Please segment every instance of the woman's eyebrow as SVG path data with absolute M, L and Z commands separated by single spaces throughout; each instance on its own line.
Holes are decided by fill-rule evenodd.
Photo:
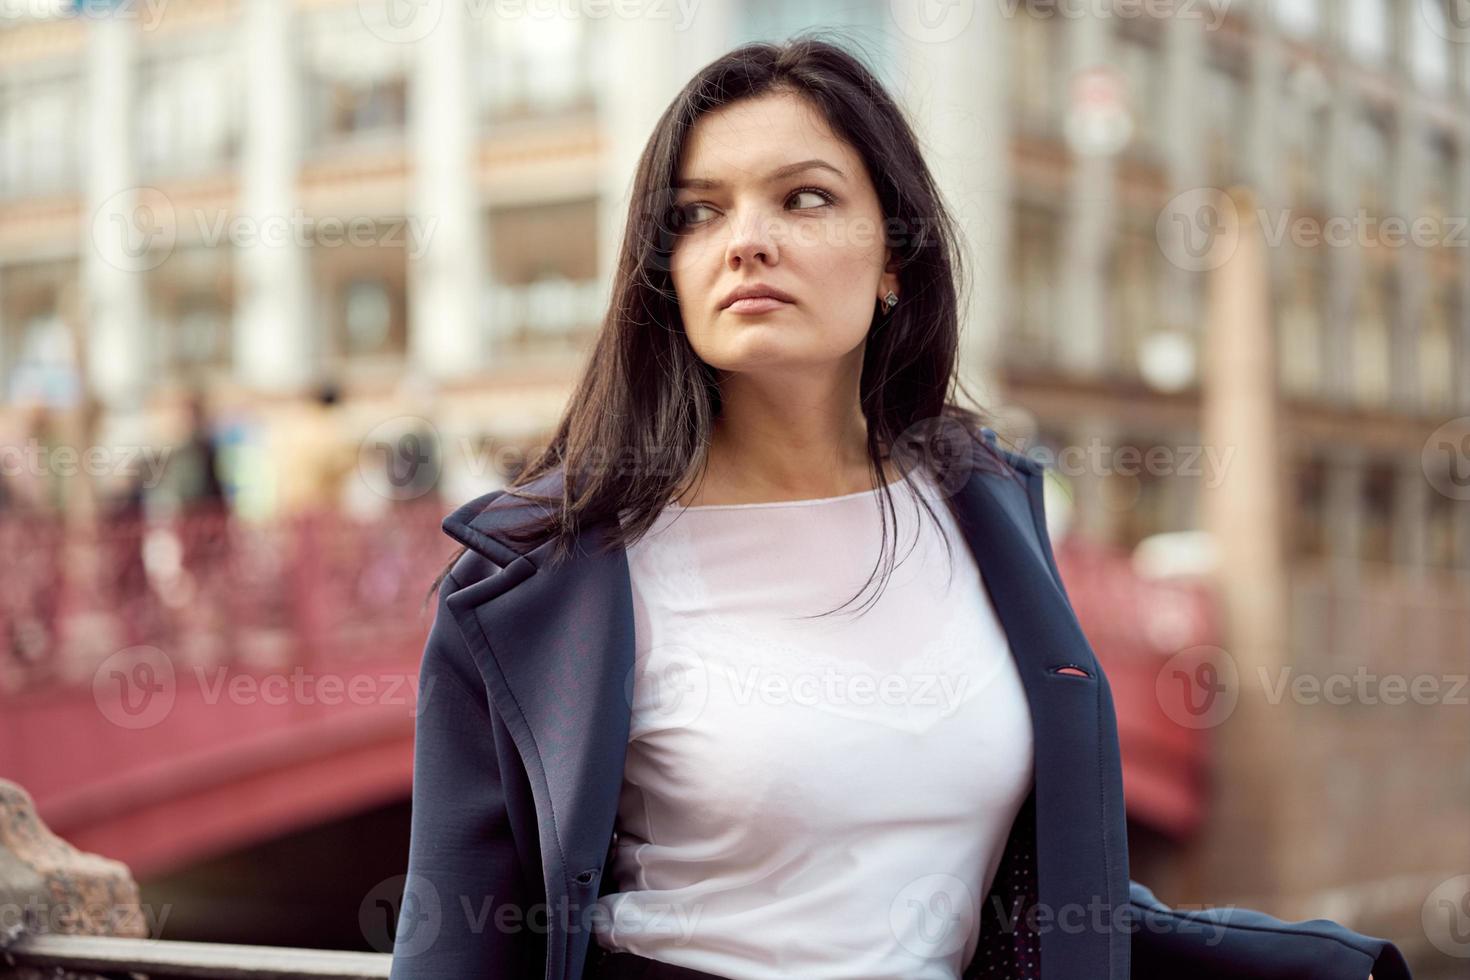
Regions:
M 808 170 L 823 169 L 830 171 L 845 180 L 845 175 L 840 169 L 821 159 L 812 159 L 783 166 L 766 175 L 765 182 L 777 181 Z M 713 189 L 723 186 L 724 182 L 708 178 L 693 177 L 689 178 L 676 179 L 673 184 L 674 189 Z

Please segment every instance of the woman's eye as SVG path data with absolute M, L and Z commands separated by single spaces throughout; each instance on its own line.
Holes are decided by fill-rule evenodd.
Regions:
M 801 189 L 793 193 L 791 200 L 795 201 L 804 198 L 816 202 L 803 205 L 798 205 L 798 209 L 817 207 L 831 203 L 831 199 L 825 192 L 814 189 Z
M 798 210 L 807 210 L 832 204 L 834 199 L 826 192 L 815 188 L 803 188 L 792 192 L 786 201 Z M 710 205 L 702 202 L 695 202 L 680 206 L 679 211 L 682 226 L 686 227 L 706 223 L 710 216 L 701 216 L 700 212 L 707 211 L 713 212 L 717 210 Z
M 697 212 L 701 210 L 708 209 L 709 206 L 701 203 L 686 204 L 682 209 L 683 219 L 685 224 L 697 224 L 702 222 L 697 216 Z

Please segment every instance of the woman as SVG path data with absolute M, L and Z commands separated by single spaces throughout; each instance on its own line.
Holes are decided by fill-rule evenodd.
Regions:
M 1396 947 L 1323 920 L 1290 924 L 1253 911 L 1174 912 L 1129 879 L 1121 775 L 1110 690 L 1067 601 L 1044 529 L 1039 466 L 999 445 L 983 417 L 952 404 L 959 325 L 953 228 L 902 112 L 860 63 L 837 47 L 810 40 L 740 48 L 700 71 L 662 116 L 640 160 L 608 318 L 550 445 L 514 483 L 455 510 L 442 528 L 465 546 L 445 572 L 421 671 L 409 868 L 394 950 L 393 980 L 460 978 L 1036 978 L 1221 977 L 1408 978 Z M 882 569 L 883 579 L 860 610 L 839 616 Z

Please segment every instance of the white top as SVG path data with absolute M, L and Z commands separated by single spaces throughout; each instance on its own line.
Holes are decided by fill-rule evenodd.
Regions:
M 881 555 L 880 490 L 802 501 L 687 507 L 669 503 L 648 535 L 627 549 L 635 612 L 636 653 L 630 733 L 612 866 L 615 892 L 602 896 L 592 926 L 601 945 L 736 980 L 956 980 L 978 946 L 979 914 L 1016 814 L 1033 785 L 1031 718 L 1016 666 L 972 555 L 938 490 L 924 478 L 923 490 L 952 545 L 953 577 L 935 525 L 902 480 L 892 486 L 897 525 L 895 569 L 877 603 L 853 620 L 877 581 L 845 611 L 805 622 L 793 618 L 831 610 L 858 591 Z M 888 546 L 895 545 L 894 517 L 888 517 Z

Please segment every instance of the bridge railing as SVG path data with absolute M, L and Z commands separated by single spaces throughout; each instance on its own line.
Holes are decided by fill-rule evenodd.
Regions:
M 89 680 L 91 667 L 115 651 L 137 645 L 153 645 L 196 663 L 256 662 L 292 665 L 354 657 L 355 652 L 422 643 L 424 592 L 455 547 L 438 526 L 448 507 L 434 496 L 395 504 L 385 517 L 361 519 L 334 512 L 310 513 L 263 525 L 246 522 L 223 510 L 201 510 L 162 520 L 128 517 L 69 527 L 57 519 L 0 517 L 0 551 L 6 565 L 0 577 L 0 698 Z

